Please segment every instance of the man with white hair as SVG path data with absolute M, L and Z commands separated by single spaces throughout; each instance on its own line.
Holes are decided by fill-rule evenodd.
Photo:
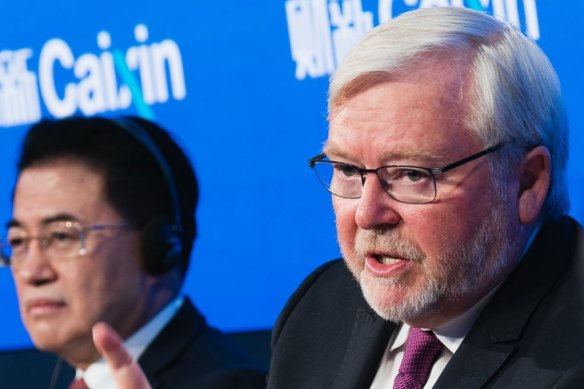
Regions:
M 332 195 L 338 238 L 344 259 L 326 263 L 307 278 L 285 307 L 273 331 L 269 388 L 529 388 L 568 387 L 583 383 L 584 321 L 582 227 L 566 214 L 569 204 L 565 172 L 568 155 L 568 128 L 557 75 L 543 52 L 515 28 L 488 15 L 462 8 L 431 8 L 409 12 L 373 30 L 358 44 L 332 77 L 329 93 L 329 134 L 321 154 L 309 160 L 320 181 Z

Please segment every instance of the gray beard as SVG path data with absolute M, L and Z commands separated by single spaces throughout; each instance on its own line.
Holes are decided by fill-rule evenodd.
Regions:
M 384 304 L 376 295 L 382 287 L 405 291 L 410 287 L 403 277 L 381 278 L 372 278 L 361 268 L 360 274 L 354 274 L 355 278 L 359 281 L 364 298 L 376 313 L 383 318 L 394 322 L 407 321 L 431 314 L 446 307 L 455 306 L 462 297 L 467 296 L 487 279 L 499 274 L 510 260 L 518 242 L 509 242 L 509 236 L 517 236 L 515 231 L 511 231 L 510 223 L 502 208 L 498 208 L 491 211 L 473 237 L 461 247 L 443 252 L 438 259 L 438 268 L 431 270 L 426 267 L 425 254 L 415 243 L 400 238 L 394 231 L 368 231 L 360 230 L 357 235 L 354 258 L 365 258 L 364 251 L 367 247 L 378 247 L 387 252 L 396 253 L 398 257 L 408 258 L 418 263 L 422 268 L 424 275 L 423 283 L 416 293 L 409 293 L 405 298 L 394 304 Z

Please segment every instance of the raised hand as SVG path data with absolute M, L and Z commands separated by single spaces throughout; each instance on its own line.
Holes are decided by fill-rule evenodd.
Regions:
M 152 389 L 144 373 L 138 364 L 129 354 L 124 346 L 123 342 L 119 335 L 106 323 L 101 322 L 94 325 L 92 330 L 94 343 L 98 351 L 108 364 L 112 371 L 114 378 L 119 389 Z

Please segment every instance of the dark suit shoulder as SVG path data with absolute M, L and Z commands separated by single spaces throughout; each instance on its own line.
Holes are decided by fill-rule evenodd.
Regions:
M 519 264 L 497 292 L 481 314 L 437 382 L 435 388 L 463 387 L 468 388 L 508 388 L 512 387 L 569 388 L 576 382 L 582 382 L 584 377 L 584 297 L 584 242 L 582 229 L 577 222 L 567 216 L 544 224 L 533 243 Z
M 159 388 L 198 388 L 207 389 L 238 388 L 245 389 L 264 388 L 266 384 L 266 373 L 256 365 L 252 359 L 238 348 L 231 339 L 221 332 L 207 325 L 205 319 L 187 298 L 179 311 L 149 346 L 141 357 L 139 361 L 154 389 Z
M 316 269 L 308 276 L 305 279 L 291 296 L 281 312 L 272 332 L 272 348 L 277 341 L 279 336 L 292 313 L 303 300 L 306 295 L 319 296 L 324 293 L 326 299 L 327 293 L 338 288 L 344 288 L 352 283 L 352 277 L 345 265 L 342 259 L 336 259 L 323 264 Z
M 358 347 L 363 339 L 359 336 L 362 328 L 373 328 L 366 336 L 370 339 L 380 339 L 379 343 L 385 348 L 387 333 L 384 329 L 386 323 L 373 313 L 363 298 L 358 283 L 349 272 L 341 259 L 324 264 L 307 277 L 290 299 L 278 320 L 272 335 L 272 354 L 268 388 L 322 388 L 335 387 L 335 381 L 340 371 L 347 361 L 346 352 L 349 348 Z M 368 323 L 362 327 L 361 323 Z

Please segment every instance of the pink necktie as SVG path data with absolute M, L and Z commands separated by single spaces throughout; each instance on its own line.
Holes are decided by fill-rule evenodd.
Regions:
M 89 389 L 89 388 L 83 379 L 84 378 L 77 378 L 70 384 L 68 389 Z
M 404 355 L 398 373 L 394 382 L 393 389 L 421 389 L 427 381 L 432 367 L 443 347 L 441 343 L 431 331 L 427 332 L 417 328 L 411 327 L 406 344 Z

